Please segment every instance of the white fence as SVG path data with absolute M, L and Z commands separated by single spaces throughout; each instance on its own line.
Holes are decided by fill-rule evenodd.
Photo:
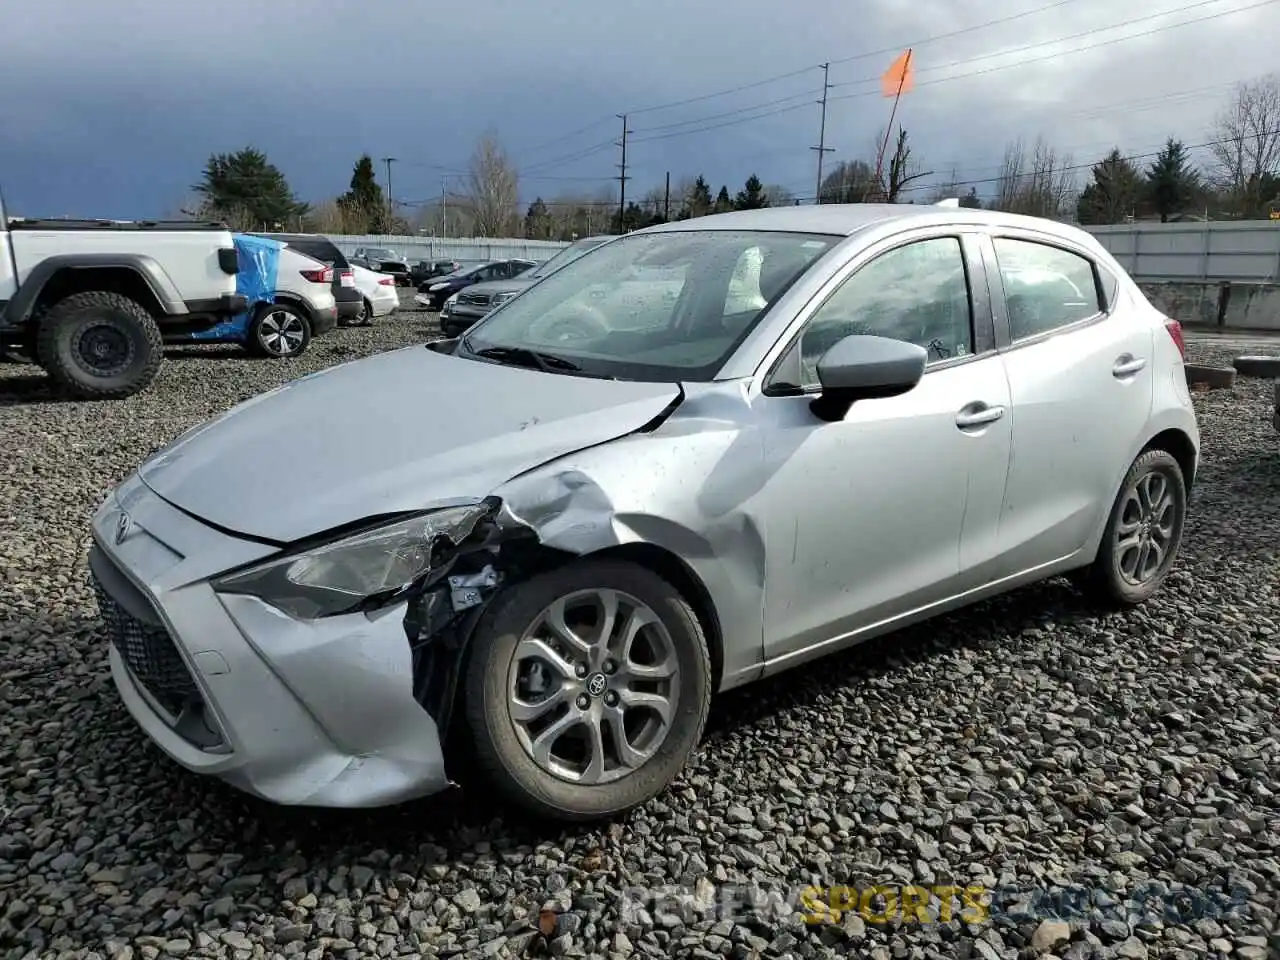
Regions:
M 1095 226 L 1087 228 L 1136 279 L 1158 281 L 1205 281 L 1280 282 L 1280 221 L 1209 221 L 1205 222 L 1147 223 Z
M 363 236 L 326 234 L 345 254 L 350 255 L 358 247 L 377 247 L 388 248 L 406 257 L 411 263 L 421 260 L 451 259 L 466 263 L 515 258 L 523 258 L 541 262 L 548 259 L 567 244 L 562 242 L 503 238 L 444 238 L 425 236 Z

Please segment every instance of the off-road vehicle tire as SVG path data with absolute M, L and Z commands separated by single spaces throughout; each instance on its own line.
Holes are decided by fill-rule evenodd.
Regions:
M 163 342 L 160 329 L 151 313 L 136 301 L 117 293 L 105 291 L 88 291 L 71 295 L 53 304 L 37 321 L 35 361 L 45 368 L 57 385 L 77 399 L 92 400 L 123 399 L 145 390 L 156 377 L 163 359 Z

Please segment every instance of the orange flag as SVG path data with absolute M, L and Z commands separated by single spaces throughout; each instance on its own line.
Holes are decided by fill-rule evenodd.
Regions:
M 896 59 L 882 76 L 882 92 L 885 97 L 896 97 L 911 90 L 913 85 L 912 58 L 912 50 L 908 49 Z

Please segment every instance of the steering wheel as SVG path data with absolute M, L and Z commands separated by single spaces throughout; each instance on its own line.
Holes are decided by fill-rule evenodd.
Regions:
M 607 335 L 611 330 L 602 316 L 593 308 L 584 305 L 576 308 L 572 313 L 546 321 L 545 325 L 539 325 L 535 330 L 539 339 L 557 342 L 592 339 Z

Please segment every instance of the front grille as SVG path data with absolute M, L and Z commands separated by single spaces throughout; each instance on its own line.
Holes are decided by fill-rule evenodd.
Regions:
M 190 701 L 199 698 L 197 687 L 167 630 L 163 626 L 147 623 L 132 615 L 106 591 L 95 575 L 91 580 L 108 635 L 136 679 L 164 709 L 176 717 Z
M 459 293 L 458 302 L 477 306 L 485 306 L 489 304 L 490 299 L 489 295 L 483 294 L 477 294 Z

